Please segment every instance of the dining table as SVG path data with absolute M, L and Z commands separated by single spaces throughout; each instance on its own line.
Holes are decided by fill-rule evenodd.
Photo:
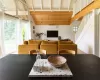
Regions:
M 59 54 L 62 56 L 66 58 L 67 59 L 66 63 L 67 63 L 73 75 L 72 77 L 61 77 L 63 76 L 55 77 L 29 77 L 29 74 L 36 60 L 36 54 L 31 55 L 27 54 L 10 54 L 0 59 L 0 80 L 100 80 L 100 58 L 92 54 L 78 54 L 74 55 L 68 54 Z M 47 58 L 51 55 L 56 55 L 54 54 L 47 54 Z

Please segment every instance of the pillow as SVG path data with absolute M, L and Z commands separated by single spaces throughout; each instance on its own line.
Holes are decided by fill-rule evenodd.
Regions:
M 73 41 L 60 41 L 60 44 L 73 44 Z
M 28 41 L 24 41 L 24 44 L 28 45 Z
M 69 39 L 63 39 L 60 41 L 72 41 Z
M 57 41 L 42 41 L 42 44 L 57 44 Z
M 38 44 L 42 41 L 39 40 L 29 40 L 29 44 Z

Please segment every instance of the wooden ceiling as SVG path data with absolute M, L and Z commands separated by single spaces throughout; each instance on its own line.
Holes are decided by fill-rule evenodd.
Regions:
M 70 23 L 72 15 L 72 11 L 68 12 L 70 11 L 52 11 L 54 12 L 48 11 L 30 11 L 30 13 L 32 17 L 35 22 L 36 25 L 70 25 Z

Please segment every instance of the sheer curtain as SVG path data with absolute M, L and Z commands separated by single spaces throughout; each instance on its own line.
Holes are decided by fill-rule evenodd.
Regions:
M 26 35 L 25 36 L 25 40 L 27 40 L 31 39 L 31 28 L 30 21 L 26 21 L 25 26 Z
M 23 44 L 23 34 L 22 36 L 23 29 L 24 27 L 25 32 L 25 36 L 24 40 L 28 40 L 31 39 L 31 28 L 30 21 L 26 20 L 23 20 L 19 18 L 17 18 L 13 16 L 5 14 L 2 12 L 0 12 L 0 56 L 3 55 L 8 55 L 6 54 L 12 53 L 15 51 L 15 47 L 17 52 L 18 48 L 18 45 Z M 15 29 L 14 33 L 13 33 L 12 34 L 13 37 L 13 38 L 11 36 L 11 38 L 8 37 L 6 36 L 7 38 L 9 38 L 10 42 L 8 41 L 7 40 L 7 44 L 5 44 L 5 36 L 7 33 L 5 30 L 5 28 L 7 28 L 7 30 L 8 32 L 10 30 L 11 33 L 12 31 L 12 30 L 8 28 L 7 27 L 8 27 L 12 28 L 9 26 L 12 26 L 14 29 L 15 27 Z M 15 42 L 12 42 L 11 39 L 12 38 L 12 40 L 14 38 Z M 10 50 L 9 53 L 8 52 L 7 50 Z M 14 36 L 13 34 L 14 34 L 15 34 Z
M 22 31 L 22 35 L 23 41 L 26 40 L 32 39 L 31 38 L 31 32 L 30 21 L 26 20 L 21 20 L 21 26 L 20 26 Z
M 23 44 L 24 39 L 25 40 L 27 40 L 31 39 L 31 30 L 30 21 L 19 19 L 18 22 L 17 27 L 18 25 L 17 30 L 18 34 L 17 32 L 18 41 L 18 45 Z
M 17 44 L 19 45 L 23 43 L 22 32 L 22 21 L 19 17 L 17 25 L 17 38 L 18 36 Z
M 4 13 L 2 12 L 0 12 L 0 56 L 4 56 L 5 54 L 4 45 L 3 34 L 4 36 L 3 32 L 4 20 Z
M 4 14 L 4 27 L 3 31 L 4 35 L 4 46 L 6 54 L 15 53 L 17 50 L 17 22 L 18 18 L 15 17 L 7 14 Z

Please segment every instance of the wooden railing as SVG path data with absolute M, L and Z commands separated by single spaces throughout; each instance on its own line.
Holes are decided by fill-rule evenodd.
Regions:
M 76 0 L 73 5 L 73 16 L 83 9 L 95 0 Z
M 79 20 L 81 18 L 85 16 L 89 13 L 95 9 L 100 8 L 100 0 L 78 0 L 75 2 L 74 3 L 75 8 L 74 6 L 73 13 L 74 13 L 72 19 L 71 18 L 71 23 L 75 20 Z M 80 1 L 80 3 L 78 2 L 77 1 Z M 85 2 L 84 1 L 87 1 L 87 3 Z M 81 2 L 83 1 L 84 3 Z M 77 6 L 75 6 L 75 5 L 76 5 Z

